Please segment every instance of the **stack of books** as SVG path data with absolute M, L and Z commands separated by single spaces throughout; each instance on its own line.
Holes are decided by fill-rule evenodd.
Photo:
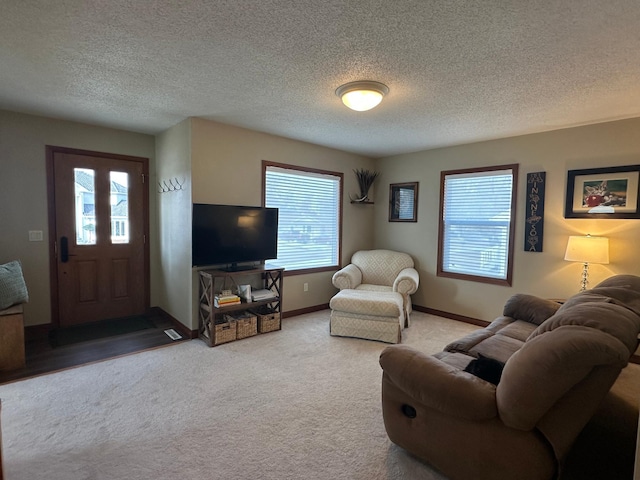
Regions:
M 241 299 L 238 295 L 232 294 L 224 294 L 214 295 L 214 306 L 220 308 L 218 307 L 222 307 L 241 303 Z

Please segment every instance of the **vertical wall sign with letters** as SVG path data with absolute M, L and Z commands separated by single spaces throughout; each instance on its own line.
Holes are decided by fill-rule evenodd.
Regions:
M 527 173 L 526 203 L 525 224 L 525 231 L 524 250 L 532 252 L 542 252 L 543 248 L 544 205 L 545 183 L 546 172 Z

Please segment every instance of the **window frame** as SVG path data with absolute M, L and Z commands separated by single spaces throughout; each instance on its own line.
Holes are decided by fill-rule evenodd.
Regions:
M 266 207 L 266 173 L 268 167 L 274 167 L 301 172 L 334 176 L 339 178 L 338 207 L 338 237 L 337 264 L 329 266 L 318 267 L 294 270 L 289 270 L 285 267 L 283 274 L 285 276 L 290 276 L 329 271 L 335 271 L 339 269 L 341 264 L 342 254 L 343 213 L 343 202 L 344 174 L 340 172 L 325 170 L 294 165 L 262 160 L 262 207 Z
M 438 237 L 437 276 L 503 286 L 512 286 L 516 215 L 517 211 L 517 192 L 519 164 L 502 165 L 442 171 L 441 170 L 440 185 L 440 197 L 438 231 Z M 494 171 L 503 171 L 506 170 L 511 170 L 512 175 L 510 216 L 510 220 L 508 238 L 506 279 L 483 276 L 479 275 L 445 271 L 443 267 L 444 243 L 444 225 L 445 183 L 447 176 L 454 175 L 476 173 L 483 174 Z

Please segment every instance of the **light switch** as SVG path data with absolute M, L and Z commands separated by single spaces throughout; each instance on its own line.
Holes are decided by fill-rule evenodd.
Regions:
M 29 231 L 29 241 L 33 242 L 38 241 L 43 241 L 43 231 L 39 230 L 35 230 L 37 231 Z

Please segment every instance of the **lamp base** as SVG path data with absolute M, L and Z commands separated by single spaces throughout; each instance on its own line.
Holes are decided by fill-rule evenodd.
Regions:
M 588 284 L 588 264 L 586 261 L 583 265 L 583 268 L 581 280 L 581 287 L 580 291 L 585 291 Z

